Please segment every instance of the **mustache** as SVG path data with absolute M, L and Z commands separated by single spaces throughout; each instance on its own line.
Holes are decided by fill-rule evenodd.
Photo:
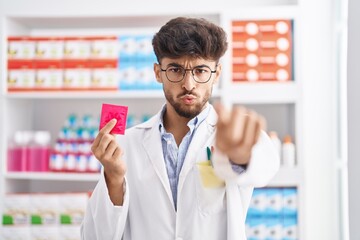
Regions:
M 184 92 L 180 94 L 177 96 L 178 98 L 182 97 L 186 95 L 192 95 L 196 97 L 197 97 L 197 94 L 192 91 L 184 91 Z

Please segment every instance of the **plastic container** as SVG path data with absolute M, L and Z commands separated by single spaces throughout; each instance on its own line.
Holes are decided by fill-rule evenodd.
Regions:
M 44 172 L 49 171 L 50 148 L 50 141 L 51 137 L 49 132 L 45 131 L 38 131 L 34 133 L 34 135 L 33 140 L 31 145 L 29 148 L 28 169 L 28 171 L 37 172 Z
M 283 144 L 282 147 L 282 155 L 283 165 L 287 167 L 293 167 L 296 165 L 295 154 L 295 146 L 290 135 L 286 135 L 284 138 Z
M 16 131 L 13 139 L 9 144 L 7 160 L 7 168 L 9 172 L 13 172 L 28 171 L 29 167 L 29 163 L 28 163 L 30 151 L 29 145 L 31 141 L 33 136 L 32 132 L 26 131 Z

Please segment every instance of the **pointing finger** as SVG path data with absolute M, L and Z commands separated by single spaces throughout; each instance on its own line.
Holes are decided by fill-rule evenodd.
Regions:
M 104 134 L 109 133 L 110 133 L 110 132 L 114 127 L 116 124 L 117 120 L 115 118 L 113 119 L 106 124 L 99 132 L 100 133 Z
M 113 128 L 116 124 L 117 120 L 115 119 L 113 119 L 107 123 L 99 132 L 92 145 L 92 148 L 95 149 L 96 149 L 100 142 L 100 139 L 101 141 L 103 135 L 109 133 Z

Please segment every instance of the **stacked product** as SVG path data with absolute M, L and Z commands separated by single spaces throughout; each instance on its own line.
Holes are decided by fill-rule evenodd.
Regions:
M 156 82 L 153 70 L 153 64 L 157 62 L 156 57 L 153 51 L 152 44 L 152 35 L 143 35 L 145 36 L 137 35 L 125 35 L 119 37 L 120 49 L 119 59 L 120 83 L 120 90 L 138 90 L 161 89 L 162 85 Z
M 98 133 L 99 120 L 89 115 L 85 115 L 81 118 L 74 114 L 68 116 L 62 129 L 61 129 L 53 151 L 51 155 L 50 166 L 50 171 L 73 172 L 100 172 L 100 164 L 91 151 L 91 145 Z
M 258 188 L 254 190 L 248 211 L 246 221 L 246 233 L 249 240 L 271 239 L 274 240 L 294 240 L 298 239 L 297 228 L 297 188 Z
M 9 172 L 41 172 L 48 171 L 50 151 L 50 133 L 46 131 L 17 131 L 12 139 L 9 143 L 7 161 L 7 168 Z
M 131 89 L 137 90 L 142 89 L 159 89 L 161 85 L 156 82 L 153 72 L 153 65 L 156 61 L 151 42 L 151 36 L 118 36 L 57 37 L 34 37 L 30 36 L 8 37 L 8 91 L 48 91 L 71 90 L 117 90 L 120 88 L 124 90 Z
M 233 75 L 233 81 L 248 81 L 252 82 L 257 81 L 288 81 L 293 79 L 292 62 L 293 53 L 292 52 L 292 20 L 254 20 L 252 21 L 233 21 L 232 23 Z
M 0 234 L 0 238 L 4 240 L 21 239 L 65 239 L 80 240 L 80 225 L 83 219 L 88 199 L 88 193 L 67 193 L 65 194 L 7 194 L 3 200 L 2 225 L 2 231 Z

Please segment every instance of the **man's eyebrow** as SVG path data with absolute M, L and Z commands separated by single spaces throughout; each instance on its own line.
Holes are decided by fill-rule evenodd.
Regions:
M 180 67 L 185 68 L 183 66 L 177 63 L 170 63 L 168 64 L 167 65 L 167 66 Z M 210 68 L 208 65 L 204 64 L 199 64 L 201 65 L 197 65 L 192 68 L 199 68 L 206 67 Z
M 167 66 L 180 67 L 184 68 L 184 67 L 177 63 L 170 63 L 168 64 L 167 65 Z

